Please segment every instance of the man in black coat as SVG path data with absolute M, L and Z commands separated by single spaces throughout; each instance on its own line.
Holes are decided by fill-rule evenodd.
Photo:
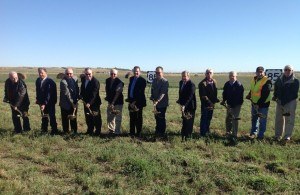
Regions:
M 201 102 L 201 109 L 200 130 L 200 135 L 205 137 L 207 133 L 210 133 L 210 124 L 213 114 L 214 104 L 218 102 L 219 102 L 219 100 L 217 96 L 217 92 L 216 81 L 213 77 L 213 70 L 211 69 L 207 69 L 205 73 L 205 78 L 200 82 L 198 86 L 199 88 L 199 94 Z
M 84 107 L 85 117 L 87 125 L 87 134 L 91 135 L 96 134 L 94 135 L 99 136 L 101 132 L 102 121 L 100 109 L 101 101 L 99 93 L 100 88 L 100 84 L 98 80 L 94 77 L 91 68 L 85 68 L 85 75 L 86 76 L 81 79 L 81 86 L 80 97 L 83 101 L 84 103 Z M 94 128 L 96 129 L 94 134 Z
M 143 120 L 143 109 L 146 105 L 145 91 L 146 85 L 146 80 L 142 77 L 140 75 L 140 68 L 139 66 L 135 66 L 133 70 L 133 72 L 134 76 L 130 77 L 130 81 L 128 89 L 128 96 L 127 101 L 129 102 L 130 120 L 130 133 L 131 137 L 136 136 L 140 137 L 141 135 Z M 136 128 L 136 132 L 135 134 L 135 130 Z
M 105 88 L 106 92 L 106 96 L 105 100 L 108 101 L 107 114 L 107 123 L 110 134 L 111 133 L 118 135 L 121 133 L 122 112 L 124 102 L 123 91 L 124 84 L 118 77 L 118 71 L 115 69 L 111 69 L 110 72 L 110 77 L 106 79 L 106 86 Z
M 52 79 L 47 76 L 47 72 L 46 68 L 38 68 L 38 72 L 39 76 L 36 81 L 35 83 L 36 87 L 36 102 L 40 107 L 41 111 L 44 116 L 48 115 L 49 117 L 42 117 L 42 123 L 41 128 L 42 132 L 46 132 L 48 131 L 48 127 L 49 119 L 50 118 L 50 125 L 52 130 L 51 133 L 52 135 L 58 133 L 57 126 L 55 111 L 55 105 L 57 102 L 57 91 L 56 84 Z
M 182 74 L 182 79 L 179 83 L 179 100 L 177 100 L 177 103 L 179 103 L 181 107 L 182 117 L 182 130 L 181 128 L 182 141 L 186 141 L 188 139 L 186 138 L 191 138 L 191 134 L 192 134 L 195 115 L 196 105 L 195 87 L 194 83 L 190 80 L 189 72 L 187 71 L 183 71 Z
M 73 70 L 72 68 L 68 68 L 65 70 L 65 74 L 60 83 L 60 102 L 59 104 L 61 108 L 61 113 L 62 125 L 64 133 L 68 133 L 69 131 L 69 122 L 71 126 L 71 130 L 75 133 L 77 133 L 77 106 L 79 95 L 79 90 L 77 80 L 77 78 L 73 76 Z M 70 118 L 69 117 L 69 116 L 74 114 L 74 117 Z
M 31 130 L 28 115 L 29 106 L 30 102 L 28 96 L 27 87 L 24 81 L 18 77 L 17 73 L 13 71 L 9 73 L 9 77 L 5 82 L 5 89 L 4 100 L 2 101 L 9 103 L 11 107 L 12 115 L 12 119 L 15 133 L 20 133 L 23 131 L 21 130 L 27 131 Z M 22 127 L 20 117 L 24 118 L 23 119 L 23 129 Z
M 227 112 L 225 121 L 226 125 L 226 131 L 227 135 L 231 135 L 236 138 L 237 137 L 238 129 L 238 120 L 235 119 L 239 118 L 239 116 L 242 104 L 243 104 L 244 91 L 244 87 L 243 86 L 237 79 L 237 74 L 235 71 L 231 71 L 230 73 L 229 71 L 229 81 L 228 81 L 224 84 L 222 96 L 223 98 L 221 105 L 223 105 L 227 106 Z

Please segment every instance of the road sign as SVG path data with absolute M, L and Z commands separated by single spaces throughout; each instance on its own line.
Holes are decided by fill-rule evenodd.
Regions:
M 156 77 L 155 71 L 147 71 L 147 81 L 148 83 L 152 83 L 153 81 Z
M 265 74 L 272 82 L 272 84 L 274 84 L 278 77 L 279 78 L 282 74 L 282 69 L 266 69 Z

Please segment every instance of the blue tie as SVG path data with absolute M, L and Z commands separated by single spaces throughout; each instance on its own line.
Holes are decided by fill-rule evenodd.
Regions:
M 137 78 L 135 77 L 134 77 L 130 90 L 130 97 L 133 98 L 134 87 L 135 87 L 136 82 Z

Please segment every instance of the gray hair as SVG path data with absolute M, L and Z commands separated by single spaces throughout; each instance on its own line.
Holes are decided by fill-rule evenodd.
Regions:
M 292 66 L 291 65 L 287 65 L 283 68 L 286 69 L 290 69 L 292 72 L 294 70 Z
M 189 71 L 185 70 L 184 71 L 183 70 L 181 74 L 184 75 L 182 74 L 189 76 L 190 76 L 190 75 Z
M 66 68 L 65 71 L 65 75 L 70 69 L 73 73 L 73 69 L 71 68 Z
M 237 76 L 237 72 L 235 71 L 230 71 L 229 74 L 229 76 Z
M 118 70 L 114 68 L 110 70 L 110 73 L 115 73 L 117 75 L 118 74 Z

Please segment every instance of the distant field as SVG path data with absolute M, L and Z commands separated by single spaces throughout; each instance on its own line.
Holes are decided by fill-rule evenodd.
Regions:
M 0 193 L 5 194 L 148 194 L 219 194 L 223 193 L 252 194 L 265 193 L 298 194 L 300 190 L 300 107 L 298 103 L 294 135 L 291 143 L 283 145 L 272 140 L 274 129 L 275 103 L 272 102 L 269 111 L 266 139 L 262 141 L 251 141 L 247 139 L 251 121 L 250 104 L 246 99 L 242 108 L 238 143 L 235 147 L 224 137 L 225 129 L 225 110 L 221 105 L 216 105 L 211 126 L 213 134 L 207 138 L 199 138 L 200 107 L 198 89 L 196 91 L 198 107 L 196 113 L 193 140 L 181 144 L 180 130 L 181 126 L 181 119 L 179 107 L 176 103 L 178 96 L 178 83 L 181 79 L 179 74 L 165 74 L 170 84 L 169 94 L 170 98 L 170 105 L 167 111 L 167 124 L 168 140 L 152 142 L 155 125 L 150 99 L 150 85 L 145 89 L 148 98 L 147 105 L 144 111 L 143 141 L 131 139 L 125 135 L 129 130 L 129 116 L 126 108 L 127 104 L 124 105 L 122 127 L 124 136 L 115 138 L 107 136 L 106 109 L 107 104 L 104 100 L 104 82 L 108 75 L 108 69 L 94 69 L 95 77 L 101 81 L 100 94 L 102 100 L 101 111 L 103 121 L 102 138 L 83 135 L 86 131 L 82 105 L 79 106 L 78 117 L 79 135 L 63 135 L 53 136 L 40 134 L 40 113 L 37 105 L 35 105 L 35 89 L 34 82 L 37 77 L 37 68 L 0 68 L 0 97 L 3 98 L 4 84 L 8 71 L 15 70 L 26 74 L 29 93 L 31 104 L 29 112 L 32 131 L 19 135 L 12 135 L 13 128 L 9 106 L 1 101 L 0 106 L 0 137 L 1 141 L 0 156 Z M 246 94 L 249 90 L 249 84 L 253 74 L 249 73 L 242 73 L 237 77 L 244 85 Z M 220 73 L 215 75 L 219 87 L 218 95 L 221 100 L 222 88 L 229 75 Z M 56 77 L 57 73 L 64 71 L 60 68 L 53 68 L 48 70 L 49 76 L 55 79 L 59 91 L 59 81 Z M 196 85 L 204 78 L 203 74 L 191 73 L 191 78 Z M 127 71 L 121 71 L 119 76 L 125 83 L 125 97 L 127 93 L 128 79 L 123 78 Z M 61 131 L 60 109 L 57 105 L 57 113 L 58 127 Z M 79 75 L 83 69 L 75 69 L 75 74 Z

